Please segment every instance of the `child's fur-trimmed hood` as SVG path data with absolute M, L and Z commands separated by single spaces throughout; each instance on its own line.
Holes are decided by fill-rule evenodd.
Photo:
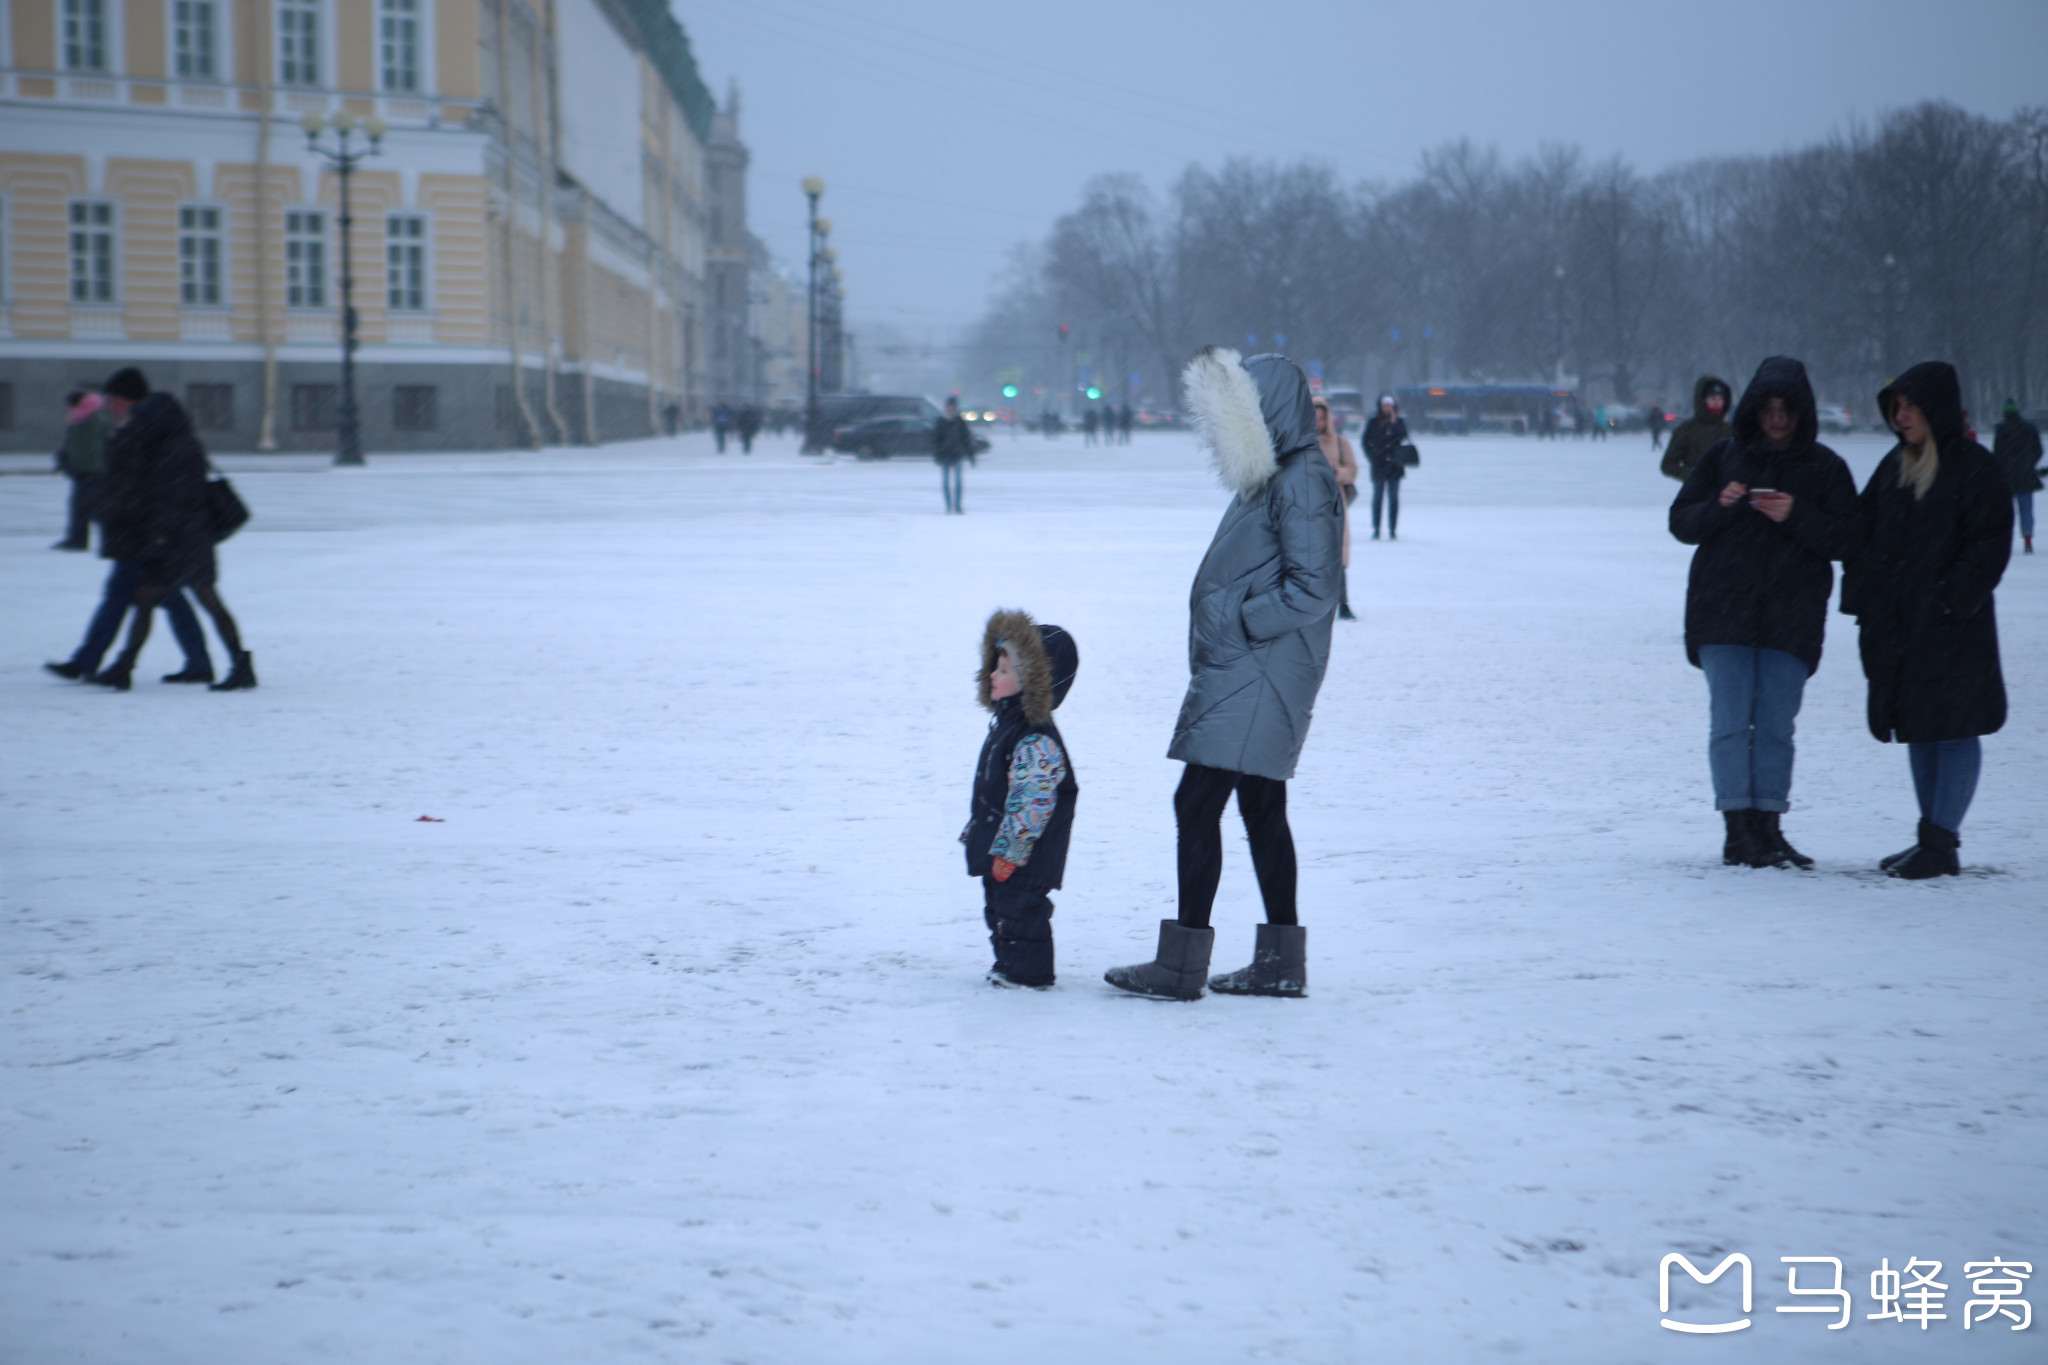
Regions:
M 1019 695 L 1026 719 L 1034 725 L 1046 723 L 1072 686 L 1078 665 L 1078 653 L 1071 634 L 1058 625 L 1038 625 L 1027 612 L 1000 609 L 991 615 L 985 628 L 977 684 L 979 704 L 994 713 L 1000 705 L 992 697 L 991 680 L 1000 652 L 1009 651 L 1020 683 Z

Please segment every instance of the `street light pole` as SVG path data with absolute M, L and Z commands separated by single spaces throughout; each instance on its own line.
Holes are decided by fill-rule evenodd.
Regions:
M 357 316 L 352 301 L 353 280 L 351 246 L 350 178 L 361 159 L 378 153 L 386 127 L 383 119 L 373 114 L 361 123 L 369 144 L 364 150 L 351 152 L 348 141 L 358 122 L 353 114 L 340 110 L 324 121 L 337 135 L 338 151 L 322 147 L 317 140 L 324 123 L 317 111 L 303 115 L 300 125 L 308 138 L 308 149 L 324 157 L 336 169 L 340 184 L 340 278 L 343 330 L 341 397 L 337 417 L 339 446 L 334 463 L 339 466 L 362 466 L 365 462 L 361 446 L 359 416 L 354 383 L 354 354 L 357 347 Z
M 822 448 L 818 438 L 819 414 L 818 276 L 820 224 L 818 205 L 825 188 L 822 178 L 814 175 L 804 179 L 800 185 L 807 198 L 809 210 L 807 244 L 808 271 L 807 310 L 807 386 L 803 450 L 809 452 Z

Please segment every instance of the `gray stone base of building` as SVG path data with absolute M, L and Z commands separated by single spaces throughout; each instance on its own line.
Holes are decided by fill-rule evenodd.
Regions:
M 512 385 L 512 369 L 505 364 L 363 364 L 356 365 L 358 417 L 364 454 L 478 450 L 647 438 L 667 428 L 668 414 L 650 411 L 647 387 L 598 377 L 589 383 L 595 424 L 585 423 L 585 379 L 574 372 L 556 376 L 552 421 L 542 371 L 523 371 L 527 408 L 540 430 L 529 433 Z M 195 359 L 141 363 L 152 388 L 169 391 L 187 406 L 201 439 L 215 452 L 256 452 L 264 402 L 262 362 Z M 104 360 L 0 359 L 0 452 L 52 452 L 63 439 L 65 394 L 74 387 L 97 388 L 126 361 L 112 354 Z M 315 453 L 335 450 L 339 379 L 335 363 L 279 362 L 272 433 L 279 453 Z M 687 425 L 695 415 L 678 402 L 674 420 Z

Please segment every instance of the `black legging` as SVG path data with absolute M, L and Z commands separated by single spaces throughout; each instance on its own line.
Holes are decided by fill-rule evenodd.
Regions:
M 1178 838 L 1179 923 L 1192 927 L 1208 927 L 1222 868 L 1221 816 L 1230 795 L 1235 790 L 1250 845 L 1254 868 L 1269 924 L 1292 925 L 1298 923 L 1296 900 L 1297 866 L 1295 850 L 1286 816 L 1286 783 L 1282 781 L 1189 763 L 1174 796 Z

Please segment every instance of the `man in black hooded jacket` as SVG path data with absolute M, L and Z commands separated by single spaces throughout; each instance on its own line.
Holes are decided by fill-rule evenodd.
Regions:
M 1731 396 L 1729 386 L 1717 377 L 1707 374 L 1699 378 L 1695 385 L 1692 417 L 1672 430 L 1660 468 L 1666 476 L 1682 482 L 1707 449 L 1730 434 L 1727 412 Z
M 1843 459 L 1819 443 L 1816 402 L 1801 362 L 1774 356 L 1763 362 L 1737 405 L 1732 435 L 1705 451 L 1669 509 L 1669 527 L 1678 541 L 1698 547 L 1691 566 L 1685 614 L 1687 658 L 1707 676 L 1710 692 L 1710 764 L 1716 803 L 1726 822 L 1723 862 L 1755 867 L 1812 864 L 1788 843 L 1780 828 L 1780 815 L 1789 808 L 1794 724 L 1806 681 L 1819 667 L 1834 561 L 1855 552 L 1861 528 L 1855 486 Z

